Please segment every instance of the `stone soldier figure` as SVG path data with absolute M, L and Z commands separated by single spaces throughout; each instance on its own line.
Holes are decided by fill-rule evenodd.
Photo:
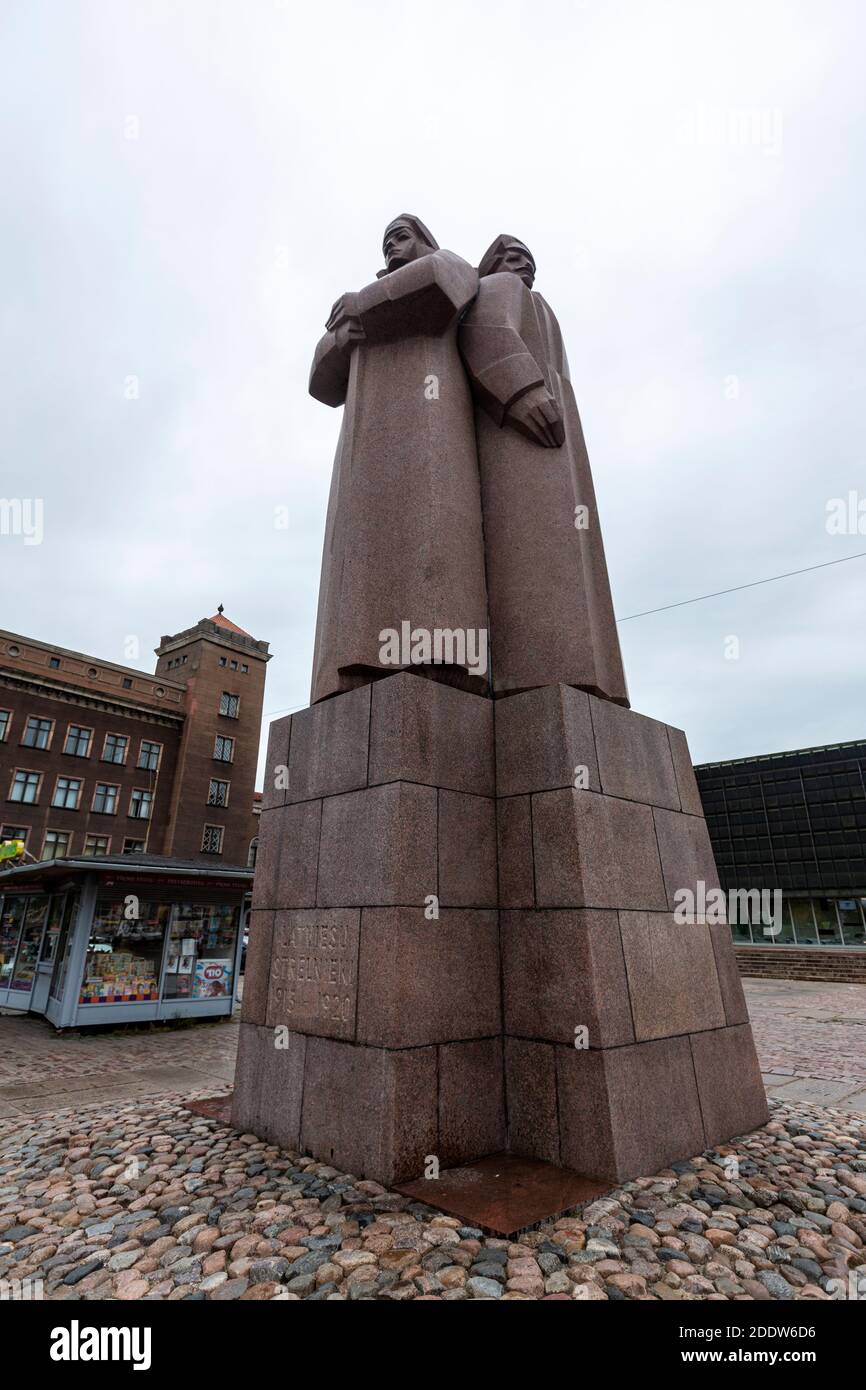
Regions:
M 404 213 L 387 226 L 383 243 L 386 267 L 370 285 L 337 301 L 315 353 L 309 388 L 315 398 L 345 410 L 333 471 L 324 545 L 311 697 L 314 702 L 378 678 L 409 662 L 383 660 L 383 632 L 410 628 L 484 633 L 484 672 L 460 662 L 418 668 L 424 673 L 481 693 L 487 692 L 486 655 L 487 608 L 473 403 L 457 347 L 458 317 L 475 296 L 479 278 L 470 264 L 438 245 L 420 219 Z
M 575 686 L 627 706 L 628 699 L 590 467 L 559 325 L 547 302 L 532 290 L 536 265 L 529 249 L 513 236 L 500 235 L 487 251 L 479 267 L 479 293 L 460 324 L 459 343 L 476 402 L 476 428 L 481 480 L 490 617 L 493 690 L 498 695 L 559 683 Z

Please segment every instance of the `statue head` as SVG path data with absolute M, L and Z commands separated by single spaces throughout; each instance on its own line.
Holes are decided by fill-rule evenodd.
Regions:
M 383 239 L 383 250 L 388 273 L 439 249 L 438 244 L 421 220 L 411 214 L 401 214 L 390 222 L 386 228 Z
M 479 278 L 500 272 L 510 272 L 518 275 L 527 287 L 531 289 L 534 281 L 536 269 L 535 261 L 527 246 L 517 238 L 506 234 L 501 234 L 494 241 L 484 254 L 478 268 Z

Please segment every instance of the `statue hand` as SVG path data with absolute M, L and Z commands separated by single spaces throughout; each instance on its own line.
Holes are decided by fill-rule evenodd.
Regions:
M 556 401 L 543 386 L 537 386 L 519 398 L 507 413 L 504 423 L 510 426 L 543 447 L 558 448 L 563 444 L 565 436 L 562 414 Z
M 366 337 L 358 312 L 358 296 L 354 293 L 346 293 L 335 302 L 326 325 L 327 330 L 333 332 L 339 349 L 346 349 Z

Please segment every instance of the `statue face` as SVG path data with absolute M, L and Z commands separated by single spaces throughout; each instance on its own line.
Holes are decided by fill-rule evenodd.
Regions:
M 535 269 L 533 263 L 523 247 L 516 245 L 510 245 L 503 253 L 497 267 L 499 271 L 513 273 L 519 276 L 526 286 L 531 289 L 535 279 Z
M 385 260 L 389 272 L 409 263 L 430 252 L 431 248 L 422 241 L 408 224 L 401 222 L 396 222 L 387 229 L 383 245 Z

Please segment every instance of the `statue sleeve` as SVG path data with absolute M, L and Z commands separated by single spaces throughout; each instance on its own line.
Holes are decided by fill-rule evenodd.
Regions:
M 478 296 L 461 323 L 459 345 L 474 396 L 498 426 L 502 426 L 508 411 L 515 401 L 535 387 L 546 384 L 543 370 L 524 342 L 521 332 L 522 296 L 527 292 L 518 276 L 505 272 L 485 277 L 481 282 Z
M 347 395 L 351 353 L 349 349 L 342 349 L 338 347 L 334 333 L 329 331 L 323 335 L 316 347 L 309 382 L 309 393 L 316 399 L 329 406 L 336 407 L 344 404 Z
M 377 280 L 360 291 L 358 298 L 359 315 L 367 340 L 372 343 L 393 341 L 420 333 L 435 335 L 443 332 L 474 298 L 478 287 L 477 273 L 468 263 L 449 251 L 439 251 L 422 257 Z

